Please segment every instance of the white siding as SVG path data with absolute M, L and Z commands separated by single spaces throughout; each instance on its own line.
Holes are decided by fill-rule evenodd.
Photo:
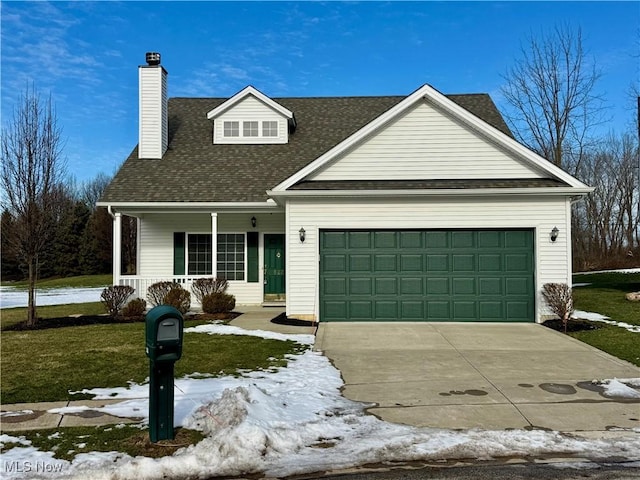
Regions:
M 396 180 L 419 179 L 461 179 L 480 178 L 484 179 L 539 178 L 542 174 L 518 160 L 464 124 L 434 107 L 425 100 L 420 102 L 386 126 L 378 133 L 352 149 L 309 179 L 318 180 Z
M 138 154 L 139 158 L 151 158 L 156 159 L 162 157 L 167 148 L 168 138 L 167 95 L 167 88 L 166 73 L 162 67 L 140 67 L 139 72 L 139 150 Z
M 549 282 L 567 282 L 570 278 L 570 247 L 567 242 L 570 225 L 568 198 L 548 198 L 481 198 L 415 199 L 411 200 L 391 199 L 387 201 L 359 199 L 326 199 L 321 200 L 301 199 L 289 200 L 287 207 L 287 316 L 308 318 L 318 314 L 318 295 L 319 229 L 437 229 L 534 228 L 536 266 L 537 320 L 545 313 L 539 292 L 543 284 Z M 556 243 L 551 243 L 549 233 L 555 225 L 561 231 Z M 298 231 L 302 226 L 306 232 L 305 243 L 300 243 Z
M 173 232 L 202 233 L 211 233 L 211 214 L 147 214 L 142 217 L 140 223 L 139 246 L 139 267 L 138 276 L 170 279 L 173 274 Z M 251 217 L 256 216 L 257 224 L 255 231 L 262 233 L 284 233 L 284 214 L 279 213 L 263 214 L 248 214 L 218 214 L 218 233 L 241 233 L 255 230 L 251 226 Z M 258 304 L 263 302 L 263 238 L 260 234 L 259 257 L 259 282 L 249 283 L 245 281 L 230 281 L 229 293 L 235 295 L 238 304 Z
M 252 95 L 248 96 L 229 109 L 214 120 L 214 143 L 218 144 L 229 143 L 233 143 L 246 144 L 250 143 L 259 144 L 272 144 L 276 143 L 280 144 L 288 142 L 288 123 L 286 118 L 262 102 Z M 242 121 L 259 121 L 259 137 L 242 137 Z M 223 133 L 224 121 L 239 121 L 240 137 L 224 137 Z M 278 137 L 262 137 L 262 121 L 278 121 Z

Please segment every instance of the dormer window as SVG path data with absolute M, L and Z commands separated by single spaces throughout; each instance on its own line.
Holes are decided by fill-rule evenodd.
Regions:
M 256 121 L 244 121 L 243 124 L 243 136 L 246 137 L 258 137 L 258 122 Z
M 224 124 L 224 137 L 239 137 L 239 122 L 237 121 L 225 121 Z
M 263 121 L 262 124 L 262 136 L 265 137 L 277 137 L 278 135 L 278 122 L 276 121 Z
M 253 87 L 249 86 L 207 113 L 207 118 L 213 121 L 213 144 L 287 144 L 290 136 L 295 130 L 296 122 L 292 112 L 283 106 L 261 93 Z

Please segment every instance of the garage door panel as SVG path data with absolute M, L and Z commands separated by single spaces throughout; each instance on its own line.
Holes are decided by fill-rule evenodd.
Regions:
M 424 306 L 424 302 L 421 300 L 407 300 L 401 302 L 401 307 L 402 319 L 411 320 L 423 320 L 425 317 Z
M 498 272 L 502 270 L 502 258 L 501 254 L 497 253 L 481 253 L 478 257 L 478 270 L 481 272 Z
M 453 316 L 455 321 L 472 321 L 478 319 L 477 308 L 477 302 L 473 301 L 469 301 L 453 299 Z
M 375 295 L 398 295 L 398 287 L 397 287 L 399 279 L 395 277 L 379 277 L 375 279 Z
M 534 321 L 535 301 L 533 230 L 438 230 L 354 231 L 321 231 L 320 248 L 320 314 L 323 321 L 419 320 L 436 321 Z
M 503 287 L 504 283 L 501 278 L 487 277 L 481 277 L 478 279 L 479 291 L 479 295 L 502 295 L 504 292 Z
M 427 263 L 427 272 L 449 272 L 449 257 L 445 254 L 426 254 Z
M 423 263 L 423 254 L 400 254 L 400 258 L 401 272 L 421 272 L 424 270 Z
M 451 242 L 452 248 L 456 249 L 461 248 L 471 248 L 475 246 L 475 236 L 473 231 L 451 231 Z
M 424 286 L 424 281 L 422 277 L 401 277 L 400 280 L 400 293 L 403 295 L 424 295 L 424 291 L 423 284 Z
M 377 231 L 373 233 L 374 237 L 374 246 L 376 250 L 383 249 L 398 249 L 397 236 L 396 232 L 384 231 Z
M 429 277 L 426 279 L 427 285 L 427 295 L 446 295 L 450 294 L 449 281 L 449 277 Z
M 384 300 L 380 301 L 375 301 L 375 319 L 381 321 L 394 321 L 398 319 L 399 315 L 399 302 L 396 300 Z
M 348 294 L 347 287 L 347 279 L 345 278 L 325 277 L 322 282 L 323 290 L 326 295 L 338 295 L 342 296 Z
M 453 268 L 453 272 L 472 272 L 476 270 L 475 260 L 475 256 L 471 254 L 455 254 L 451 255 L 453 262 L 452 261 Z
M 424 249 L 424 232 L 418 231 L 399 231 L 400 241 L 400 249 Z
M 398 268 L 397 267 L 397 255 L 393 254 L 374 254 L 374 267 L 377 272 L 396 272 Z
M 363 248 L 367 249 L 371 247 L 371 232 L 361 232 L 357 231 L 355 232 L 349 232 L 348 237 L 348 248 L 353 249 L 358 249 Z
M 366 295 L 370 296 L 374 293 L 372 287 L 372 280 L 370 277 L 349 278 L 349 295 Z
M 372 266 L 371 255 L 355 254 L 357 255 L 349 255 L 349 270 L 352 272 L 367 272 L 372 273 Z
M 349 318 L 353 320 L 371 320 L 373 312 L 373 301 L 361 300 L 355 301 L 349 301 L 348 304 L 349 308 L 348 312 L 349 314 Z
M 476 277 L 468 277 L 464 278 L 452 278 L 452 291 L 453 295 L 474 295 L 477 293 L 476 284 Z
M 432 300 L 426 302 L 428 315 L 427 318 L 432 321 L 449 321 L 452 316 L 451 305 L 451 301 L 441 300 Z

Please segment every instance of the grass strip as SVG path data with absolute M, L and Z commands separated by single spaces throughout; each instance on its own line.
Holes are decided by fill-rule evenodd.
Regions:
M 92 452 L 122 452 L 133 457 L 138 456 L 157 458 L 170 455 L 180 448 L 195 444 L 204 438 L 200 432 L 183 428 L 176 428 L 174 440 L 164 440 L 154 444 L 149 441 L 148 427 L 143 427 L 138 424 L 119 424 L 114 425 L 91 427 L 70 427 L 19 432 L 19 436 L 32 442 L 32 446 L 40 450 L 53 452 L 56 459 L 72 461 L 77 454 Z M 19 443 L 6 442 L 0 451 L 1 454 L 15 447 L 25 447 Z M 51 462 L 50 468 L 56 469 L 55 462 Z M 58 465 L 57 469 L 64 473 L 62 465 Z

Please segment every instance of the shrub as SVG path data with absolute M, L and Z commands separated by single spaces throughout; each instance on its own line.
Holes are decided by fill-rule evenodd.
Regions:
M 202 304 L 203 312 L 211 314 L 216 313 L 224 313 L 231 312 L 235 307 L 235 296 L 224 293 L 212 293 L 203 297 Z
M 216 293 L 226 293 L 228 286 L 228 281 L 224 278 L 199 278 L 194 281 L 192 285 L 192 290 L 198 302 L 202 304 L 204 296 Z
M 574 311 L 572 292 L 571 288 L 566 283 L 547 283 L 543 285 L 542 293 L 545 300 L 551 311 L 561 319 L 563 323 L 565 334 L 567 331 L 567 324 Z
M 144 299 L 136 298 L 125 305 L 120 314 L 124 317 L 139 317 L 144 315 L 146 310 L 146 302 Z
M 155 283 L 148 287 L 147 294 L 147 299 L 151 305 L 156 306 L 161 305 L 166 303 L 165 298 L 172 289 L 178 288 L 182 289 L 180 285 L 174 282 L 170 281 L 163 281 Z
M 190 292 L 189 292 L 178 285 L 177 287 L 170 290 L 166 295 L 164 299 L 164 304 L 172 306 L 182 313 L 183 315 L 188 312 L 190 308 L 191 298 Z
M 106 307 L 108 312 L 111 316 L 116 317 L 123 306 L 124 306 L 128 299 L 135 291 L 131 286 L 124 286 L 116 285 L 107 287 L 101 292 L 101 301 Z

